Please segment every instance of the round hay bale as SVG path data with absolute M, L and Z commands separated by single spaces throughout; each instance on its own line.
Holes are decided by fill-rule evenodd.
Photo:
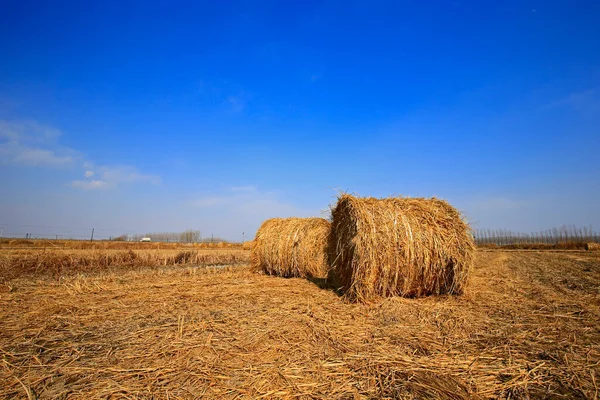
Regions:
M 251 263 L 254 270 L 263 272 L 267 274 L 285 277 L 310 277 L 323 278 L 327 276 L 327 239 L 330 229 L 330 224 L 327 220 L 320 218 L 274 218 L 265 221 L 257 232 L 251 251 Z
M 600 250 L 600 243 L 588 242 L 590 243 L 586 243 L 585 247 L 587 251 L 596 251 Z
M 350 300 L 364 301 L 381 296 L 393 296 L 414 297 L 436 294 L 462 294 L 472 264 L 475 246 L 470 228 L 457 210 L 445 201 L 437 199 L 391 197 L 383 199 L 369 198 L 359 198 L 346 194 L 341 196 L 332 211 L 332 224 L 329 246 L 330 281 L 343 291 Z

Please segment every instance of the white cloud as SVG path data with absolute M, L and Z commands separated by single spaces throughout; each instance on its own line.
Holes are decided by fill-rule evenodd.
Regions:
M 98 175 L 98 179 L 82 180 L 76 180 L 71 182 L 70 186 L 84 190 L 105 189 L 110 189 L 122 184 L 141 182 L 144 183 L 157 184 L 161 184 L 161 179 L 158 175 L 142 174 L 134 167 L 125 165 L 119 166 L 96 166 L 90 162 L 85 162 L 84 166 L 88 169 L 84 172 L 87 179 Z
M 15 164 L 29 166 L 42 166 L 59 167 L 71 164 L 74 160 L 74 156 L 63 154 L 61 155 L 56 151 L 40 148 L 22 146 L 19 143 L 13 142 L 0 144 L 0 154 L 2 162 L 6 164 Z M 61 153 L 66 153 L 67 151 L 63 149 Z
M 121 184 L 137 182 L 144 182 L 152 184 L 159 184 L 161 180 L 160 176 L 142 173 L 132 166 L 127 165 L 107 166 L 97 166 L 92 162 L 84 158 L 83 154 L 73 149 L 61 145 L 58 140 L 62 134 L 60 130 L 32 121 L 12 121 L 0 120 L 0 164 L 9 164 L 39 167 L 61 168 L 74 166 L 75 162 L 83 162 L 84 175 L 87 180 L 74 180 L 69 185 L 73 187 L 86 190 L 114 188 Z M 89 179 L 97 175 L 98 179 Z
M 31 142 L 46 142 L 54 140 L 63 134 L 60 130 L 32 121 L 12 121 L 0 120 L 0 138 L 3 138 L 12 141 L 24 143 Z
M 161 179 L 158 175 L 142 174 L 134 167 L 126 165 L 121 166 L 102 166 L 98 168 L 98 172 L 105 181 L 117 183 L 146 182 L 153 184 L 161 184 Z
M 107 189 L 115 187 L 115 184 L 100 180 L 91 180 L 87 181 L 83 180 L 76 180 L 71 182 L 70 186 L 81 189 L 86 190 Z
M 75 159 L 79 157 L 79 153 L 74 150 L 67 147 L 61 146 L 57 143 L 57 138 L 62 134 L 59 130 L 30 121 L 23 121 L 17 122 L 0 120 L 0 161 L 4 164 L 12 164 L 30 166 L 64 167 L 73 163 Z

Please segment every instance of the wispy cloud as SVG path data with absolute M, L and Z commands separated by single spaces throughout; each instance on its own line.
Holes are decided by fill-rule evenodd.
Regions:
M 4 163 L 16 164 L 28 166 L 44 166 L 59 167 L 72 164 L 74 160 L 73 156 L 65 155 L 59 155 L 56 151 L 39 148 L 35 148 L 23 146 L 16 143 L 4 143 L 0 145 L 0 157 Z
M 227 97 L 227 102 L 233 112 L 238 113 L 242 112 L 246 108 L 247 100 L 247 99 L 244 93 L 240 93 L 242 94 L 235 95 L 231 95 Z
M 29 142 L 46 142 L 57 138 L 62 135 L 61 131 L 52 127 L 38 123 L 34 121 L 12 121 L 0 120 L 0 138 L 2 138 L 14 141 Z
M 140 183 L 161 184 L 161 176 L 141 173 L 134 167 L 125 165 L 119 166 L 95 166 L 89 162 L 85 162 L 84 167 L 86 170 L 84 174 L 86 178 L 98 177 L 96 179 L 76 180 L 72 181 L 70 186 L 85 190 L 110 189 L 114 188 L 122 184 L 131 183 Z
M 0 120 L 0 161 L 4 164 L 13 164 L 31 166 L 63 167 L 71 164 L 81 155 L 76 151 L 68 147 L 60 146 L 57 142 L 57 138 L 62 134 L 59 130 L 30 121 L 20 122 L 12 122 Z
M 62 134 L 61 130 L 32 121 L 12 121 L 0 120 L 0 164 L 9 164 L 33 167 L 60 168 L 75 168 L 77 164 L 82 163 L 84 179 L 74 180 L 68 184 L 72 187 L 87 190 L 114 188 L 122 184 L 138 182 L 154 184 L 159 184 L 161 180 L 160 176 L 140 172 L 137 168 L 127 165 L 97 165 L 86 159 L 83 153 L 71 148 L 61 145 L 59 139 Z
M 113 184 L 111 184 L 105 181 L 99 180 L 74 180 L 70 185 L 75 188 L 86 190 L 107 189 L 116 186 Z
M 556 100 L 548 104 L 543 108 L 547 109 L 552 109 L 564 107 L 572 109 L 581 112 L 600 112 L 600 90 L 596 88 L 571 93 L 564 97 Z

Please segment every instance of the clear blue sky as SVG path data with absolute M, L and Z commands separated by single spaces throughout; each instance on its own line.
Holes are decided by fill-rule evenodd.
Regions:
M 102 236 L 149 231 L 174 231 L 191 228 L 234 240 L 252 236 L 262 220 L 269 217 L 322 215 L 339 190 L 374 196 L 401 195 L 443 197 L 462 210 L 476 228 L 505 228 L 521 231 L 534 231 L 564 224 L 600 227 L 598 204 L 600 196 L 600 3 L 596 1 L 326 1 L 94 2 L 4 1 L 0 18 L 0 227 L 6 232 L 85 234 L 94 226 Z

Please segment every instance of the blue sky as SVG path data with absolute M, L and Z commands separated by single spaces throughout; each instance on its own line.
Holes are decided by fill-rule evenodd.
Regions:
M 263 220 L 270 217 L 324 215 L 339 190 L 374 196 L 402 195 L 443 197 L 463 211 L 475 228 L 503 228 L 529 232 L 567 224 L 600 227 L 597 201 L 600 195 L 599 153 L 600 133 L 600 3 L 592 1 L 420 2 L 407 1 L 189 2 L 48 2 L 4 1 L 0 21 L 0 226 L 5 234 L 26 232 L 86 235 L 93 226 L 101 237 L 127 232 L 174 231 L 190 228 L 234 240 L 252 236 Z

